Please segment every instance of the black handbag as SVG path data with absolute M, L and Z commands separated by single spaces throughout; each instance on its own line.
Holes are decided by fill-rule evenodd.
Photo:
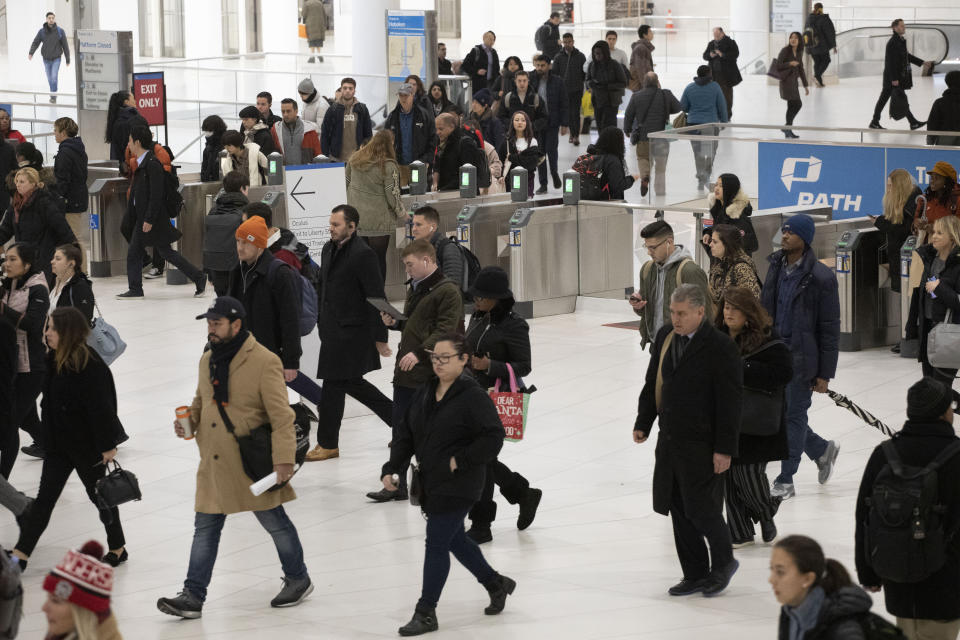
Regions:
M 905 92 L 903 88 L 898 86 L 892 87 L 890 99 L 889 115 L 894 120 L 900 120 L 908 116 L 909 110 L 908 100 Z
M 113 459 L 114 468 L 104 477 L 97 481 L 95 488 L 95 494 L 99 508 L 105 510 L 116 507 L 127 502 L 141 500 L 142 496 L 137 478 L 132 472 L 123 470 L 117 461 Z M 107 463 L 108 469 L 110 463 Z
M 740 431 L 741 435 L 764 436 L 771 436 L 777 434 L 780 429 L 783 415 L 784 399 L 784 388 L 779 388 L 773 391 L 757 389 L 744 386 L 742 394 L 741 425 Z M 776 344 L 782 344 L 782 341 L 776 340 L 768 343 L 749 355 L 754 355 Z

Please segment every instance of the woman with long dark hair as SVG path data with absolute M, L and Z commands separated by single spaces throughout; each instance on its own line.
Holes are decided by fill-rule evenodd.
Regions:
M 795 31 L 790 34 L 787 46 L 782 48 L 776 59 L 777 69 L 780 75 L 779 86 L 780 96 L 787 104 L 785 120 L 786 128 L 782 130 L 786 138 L 800 138 L 790 129 L 795 117 L 802 107 L 802 102 L 799 92 L 798 80 L 803 84 L 805 95 L 809 95 L 808 83 L 803 63 L 803 36 Z
M 467 352 L 470 356 L 469 367 L 481 387 L 490 389 L 499 381 L 501 391 L 510 389 L 509 365 L 518 381 L 531 372 L 531 354 L 528 323 L 513 311 L 515 301 L 509 287 L 508 275 L 503 269 L 493 266 L 480 269 L 470 290 L 475 306 L 465 337 Z M 491 525 L 496 516 L 497 505 L 494 499 L 494 487 L 499 485 L 501 493 L 509 503 L 519 505 L 518 530 L 524 530 L 532 524 L 542 496 L 540 489 L 530 487 L 529 481 L 520 474 L 511 470 L 498 459 L 488 464 L 483 493 L 468 515 L 473 524 L 466 534 L 479 544 L 492 540 Z
M 431 104 L 422 80 L 419 75 L 411 74 L 405 78 L 404 82 L 414 85 L 415 91 L 414 96 L 415 104 L 423 108 L 428 114 L 431 113 Z
M 43 330 L 49 307 L 49 298 L 47 280 L 40 268 L 37 246 L 27 243 L 15 243 L 6 249 L 3 268 L 5 277 L 0 287 L 0 314 L 15 327 L 18 347 L 17 373 L 14 382 L 14 403 L 13 418 L 4 433 L 0 434 L 0 475 L 8 479 L 19 451 L 19 428 L 23 428 L 34 438 L 35 444 L 40 442 L 40 422 L 37 414 L 36 401 L 41 391 L 46 365 L 43 341 Z
M 831 558 L 826 558 L 820 545 L 808 536 L 792 535 L 782 539 L 775 544 L 771 554 L 769 582 L 777 600 L 782 606 L 779 623 L 778 640 L 867 640 L 861 622 L 870 610 L 873 601 L 864 590 L 853 584 L 848 572 L 840 562 Z
M 445 86 L 441 83 L 436 81 L 431 84 L 429 89 L 428 98 L 431 108 L 429 113 L 434 117 L 445 112 L 460 115 L 462 110 L 459 107 L 449 100 Z
M 601 177 L 600 184 L 601 200 L 619 200 L 624 198 L 624 192 L 633 186 L 634 182 L 640 179 L 639 174 L 628 175 L 625 159 L 625 145 L 623 132 L 614 125 L 601 130 L 596 143 L 587 146 L 587 154 L 595 154 L 598 158 L 596 169 Z
M 117 160 L 120 164 L 121 175 L 126 175 L 125 152 L 129 139 L 130 131 L 134 125 L 147 125 L 146 120 L 137 112 L 135 99 L 129 91 L 121 90 L 111 95 L 108 107 L 105 141 L 110 144 L 110 160 Z
M 598 40 L 591 49 L 591 56 L 587 71 L 586 84 L 591 92 L 592 103 L 595 111 L 598 130 L 617 126 L 617 111 L 622 100 L 627 84 L 627 76 L 623 65 L 611 58 L 611 52 L 608 42 L 604 40 Z
M 754 543 L 754 523 L 760 523 L 763 542 L 768 543 L 774 539 L 777 532 L 774 519 L 782 499 L 772 497 L 765 467 L 768 462 L 785 459 L 788 455 L 784 389 L 792 377 L 792 360 L 789 348 L 774 331 L 771 319 L 763 308 L 754 292 L 743 287 L 727 288 L 720 301 L 715 323 L 718 328 L 730 335 L 739 349 L 743 363 L 744 406 L 746 415 L 753 415 L 751 404 L 764 397 L 779 400 L 780 414 L 772 417 L 775 423 L 765 429 L 763 434 L 746 432 L 756 430 L 757 424 L 743 424 L 738 446 L 738 456 L 734 458 L 726 478 L 725 498 L 728 524 L 735 548 Z
M 202 154 L 201 177 L 201 182 L 216 182 L 221 180 L 220 174 L 219 155 L 224 147 L 222 138 L 228 127 L 219 115 L 212 115 L 205 118 L 201 126 L 201 131 L 206 140 Z
M 487 465 L 494 460 L 501 447 L 505 433 L 494 404 L 484 389 L 464 371 L 469 359 L 463 335 L 447 334 L 439 338 L 430 354 L 434 376 L 418 388 L 405 415 L 395 427 L 390 460 L 382 468 L 381 479 L 386 491 L 396 491 L 398 487 L 395 475 L 404 470 L 412 455 L 416 455 L 422 480 L 421 508 L 426 515 L 426 548 L 424 562 L 422 591 L 411 620 L 398 630 L 401 636 L 414 636 L 437 630 L 438 624 L 435 610 L 449 573 L 451 553 L 489 591 L 490 603 L 483 612 L 489 615 L 499 614 L 504 608 L 507 596 L 514 591 L 517 582 L 499 574 L 488 564 L 476 543 L 464 533 L 464 518 L 482 493 Z
M 67 244 L 57 247 L 51 264 L 56 280 L 50 292 L 50 308 L 75 307 L 86 317 L 88 323 L 92 326 L 95 303 L 91 282 L 86 274 L 82 270 L 82 252 L 78 247 L 72 244 Z
M 377 254 L 381 272 L 385 278 L 387 252 L 391 233 L 395 233 L 399 220 L 406 217 L 406 209 L 401 199 L 399 180 L 400 174 L 396 156 L 393 133 L 386 129 L 376 133 L 373 137 L 351 156 L 345 168 L 347 203 L 362 212 L 360 234 Z
M 116 457 L 118 444 L 127 438 L 117 417 L 116 391 L 110 369 L 87 343 L 90 329 L 86 318 L 74 307 L 55 309 L 50 315 L 44 334 L 49 351 L 46 357 L 47 376 L 43 386 L 42 419 L 43 440 L 46 451 L 37 498 L 21 522 L 21 532 L 13 553 L 25 565 L 47 525 L 57 501 L 70 475 L 76 471 L 94 505 L 99 505 L 95 491 L 96 482 L 106 475 L 106 464 Z M 101 560 L 114 567 L 127 560 L 124 536 L 117 507 L 103 509 L 98 506 L 101 521 L 105 526 L 109 549 Z
M 715 225 L 724 224 L 731 225 L 740 230 L 744 251 L 751 256 L 760 246 L 751 219 L 753 208 L 749 197 L 742 189 L 740 179 L 733 173 L 724 173 L 719 176 L 713 188 L 713 192 L 708 196 L 708 204 L 710 208 L 710 217 Z M 704 237 L 704 244 L 709 245 L 709 237 Z M 708 227 L 704 231 L 705 236 L 711 232 Z
M 510 119 L 510 129 L 502 148 L 498 150 L 498 154 L 501 159 L 505 159 L 500 181 L 502 185 L 506 180 L 512 166 L 523 166 L 528 172 L 528 195 L 532 198 L 534 194 L 534 184 L 536 168 L 544 158 L 534 134 L 533 125 L 528 115 L 522 110 L 514 113 Z
M 510 56 L 505 59 L 500 75 L 493 83 L 491 90 L 498 101 L 503 99 L 506 94 L 510 92 L 516 92 L 516 87 L 514 78 L 516 73 L 523 70 L 523 64 L 519 57 L 515 56 Z
M 711 254 L 711 265 L 709 273 L 709 289 L 715 304 L 720 304 L 725 292 L 732 287 L 744 287 L 759 299 L 761 286 L 755 265 L 749 255 L 743 250 L 741 232 L 732 225 L 720 224 L 711 228 L 709 247 Z

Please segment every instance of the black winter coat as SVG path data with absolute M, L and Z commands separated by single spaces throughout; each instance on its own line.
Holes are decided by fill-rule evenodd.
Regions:
M 528 176 L 533 174 L 544 156 L 544 151 L 537 145 L 529 146 L 522 151 L 518 151 L 516 144 L 516 140 L 508 138 L 497 151 L 499 156 L 505 165 L 509 160 L 511 170 L 515 167 L 521 166 L 527 169 Z M 504 166 L 504 179 L 509 180 L 508 172 Z
M 742 83 L 742 77 L 738 65 L 739 49 L 735 41 L 725 34 L 719 42 L 713 39 L 710 40 L 702 56 L 711 68 L 713 79 L 720 84 L 732 87 Z M 713 57 L 709 56 L 712 51 L 718 51 L 721 55 Z
M 867 504 L 876 478 L 888 461 L 880 446 L 876 446 L 866 465 L 859 489 L 856 510 L 855 558 L 858 580 L 862 585 L 883 587 L 887 612 L 898 617 L 943 620 L 960 619 L 960 536 L 954 535 L 948 546 L 946 563 L 941 569 L 924 580 L 914 584 L 895 583 L 882 580 L 872 568 L 865 537 L 869 508 Z M 895 446 L 905 465 L 923 467 L 958 438 L 948 422 L 930 420 L 918 421 L 908 420 L 894 439 Z M 946 506 L 945 524 L 946 530 L 956 532 L 960 527 L 960 455 L 955 455 L 937 471 L 939 502 Z
M 212 134 L 206 141 L 202 154 L 202 158 L 200 176 L 201 182 L 216 182 L 221 180 L 220 173 L 220 163 L 219 154 L 224 148 L 222 141 L 222 134 Z
M 827 53 L 832 49 L 836 47 L 836 38 L 835 27 L 831 19 L 828 14 L 820 14 L 812 13 L 807 17 L 806 28 L 813 32 L 814 42 L 805 48 L 810 55 L 816 55 Z
M 960 139 L 960 89 L 947 88 L 943 93 L 941 97 L 934 101 L 927 122 L 927 131 L 954 131 L 958 133 L 950 140 L 941 140 L 942 136 L 928 136 L 928 144 L 937 144 L 956 145 Z
M 413 157 L 410 161 L 418 160 L 429 166 L 433 162 L 434 150 L 438 143 L 435 125 L 435 120 L 429 112 L 414 103 L 413 110 Z M 404 164 L 402 152 L 403 146 L 400 119 L 402 108 L 398 103 L 385 122 L 384 129 L 390 130 L 394 135 L 394 144 L 398 164 Z
M 299 319 L 300 315 L 300 296 L 298 284 L 294 278 L 298 276 L 290 267 L 265 250 L 252 267 L 241 262 L 230 274 L 229 295 L 242 301 L 247 314 L 244 325 L 254 336 L 259 343 L 281 358 L 284 369 L 299 369 L 301 350 Z M 270 278 L 270 265 L 274 262 L 281 263 Z
M 582 52 L 575 48 L 568 52 L 562 48 L 553 58 L 552 72 L 563 80 L 567 93 L 582 93 L 584 90 L 584 85 L 586 77 L 584 70 L 586 63 L 586 57 Z
M 236 245 L 235 233 L 242 221 L 242 209 L 248 202 L 247 198 L 242 192 L 225 192 L 217 198 L 215 203 L 204 219 L 205 232 L 203 242 L 203 268 L 220 271 L 229 271 L 237 267 L 239 261 Z
M 167 246 L 178 240 L 182 234 L 171 222 L 164 206 L 164 190 L 165 170 L 152 151 L 148 151 L 135 172 L 132 185 L 129 192 L 128 209 L 128 218 L 134 222 L 133 232 L 143 234 L 146 246 Z M 141 227 L 145 221 L 153 225 L 150 231 L 144 234 Z
M 484 142 L 488 142 L 496 149 L 500 149 L 503 145 L 506 138 L 506 130 L 502 120 L 495 115 L 491 108 L 487 107 L 481 115 L 478 115 L 471 110 L 467 116 L 465 123 L 478 128 L 483 137 Z
M 332 158 L 339 158 L 342 151 L 344 127 L 343 122 L 346 107 L 340 102 L 334 102 L 325 113 L 320 128 L 320 135 L 321 147 L 324 154 Z M 373 130 L 372 121 L 366 105 L 360 102 L 354 102 L 353 113 L 356 118 L 356 143 L 357 149 L 373 136 Z
M 55 190 L 65 201 L 65 212 L 70 213 L 84 213 L 88 207 L 87 171 L 88 159 L 82 139 L 77 136 L 64 139 L 59 146 L 58 152 L 54 160 L 54 174 L 56 179 Z
M 102 453 L 114 448 L 127 437 L 117 416 L 117 396 L 113 377 L 109 368 L 94 350 L 89 349 L 90 357 L 86 367 L 78 372 L 67 371 L 57 372 L 53 353 L 47 356 L 47 375 L 44 380 L 41 419 L 44 447 L 67 455 L 72 459 L 88 459 L 92 466 L 102 459 Z
M 600 159 L 601 169 L 601 190 L 604 186 L 608 187 L 608 199 L 613 200 L 620 200 L 624 198 L 624 192 L 633 186 L 634 178 L 627 173 L 623 159 L 610 154 L 599 153 L 594 145 L 588 145 L 587 154 L 597 154 Z
M 743 355 L 743 387 L 771 392 L 782 396 L 785 387 L 793 377 L 792 358 L 789 348 L 773 331 L 767 342 L 759 349 Z M 776 434 L 769 436 L 750 435 L 741 433 L 739 439 L 739 453 L 733 464 L 747 464 L 762 463 L 785 459 L 789 456 L 787 436 L 786 405 L 784 401 L 780 421 L 780 430 Z
M 883 82 L 885 86 L 891 85 L 893 81 L 898 81 L 900 89 L 907 90 L 912 89 L 912 77 L 911 64 L 921 66 L 924 61 L 908 52 L 907 45 L 905 38 L 894 32 L 886 44 L 883 73 Z
M 925 284 L 932 276 L 931 268 L 938 251 L 928 243 L 916 250 L 924 265 L 923 274 L 917 291 L 918 297 L 918 334 L 921 338 L 919 348 L 918 360 L 924 362 L 927 352 L 926 337 L 933 326 L 945 321 L 948 310 L 952 311 L 951 324 L 960 324 L 960 248 L 954 248 L 946 261 L 944 269 L 938 276 L 939 283 L 934 291 L 935 299 L 926 291 Z M 927 300 L 932 301 L 932 319 L 927 319 L 924 308 Z
M 381 368 L 380 357 L 374 342 L 387 342 L 387 331 L 376 309 L 367 302 L 366 298 L 385 298 L 384 281 L 375 252 L 356 233 L 340 248 L 331 240 L 323 246 L 321 253 L 319 296 L 319 333 L 321 342 L 317 377 L 326 380 L 344 380 L 358 378 L 369 372 Z
M 12 200 L 0 223 L 0 246 L 12 238 L 17 242 L 26 242 L 38 245 L 39 251 L 36 266 L 49 276 L 51 272 L 51 264 L 57 245 L 77 243 L 75 235 L 64 217 L 59 198 L 47 188 L 37 188 L 31 198 L 22 208 L 17 222 Z
M 501 380 L 501 390 L 509 390 L 509 375 L 507 364 L 511 366 L 518 380 L 531 372 L 531 352 L 528 323 L 512 311 L 498 307 L 489 312 L 474 312 L 466 331 L 465 339 L 468 355 L 486 356 L 491 360 L 488 371 L 473 371 L 479 384 L 484 388 L 493 387 L 497 380 Z M 508 308 L 514 306 L 511 299 L 507 304 Z
M 553 58 L 561 48 L 560 37 L 561 39 L 559 25 L 554 24 L 548 20 L 539 27 L 535 39 L 535 46 L 538 39 L 542 47 L 541 52 L 548 60 L 552 60 Z
M 862 588 L 852 585 L 838 589 L 834 594 L 826 596 L 821 607 L 817 625 L 803 636 L 803 640 L 867 640 L 859 620 L 868 614 L 873 602 L 870 597 Z M 781 610 L 779 626 L 778 640 L 789 640 L 789 617 Z
M 461 165 L 473 161 L 481 151 L 476 151 L 476 144 L 470 136 L 464 136 L 462 128 L 458 127 L 450 133 L 442 151 L 438 146 L 435 150 L 433 165 L 433 170 L 438 177 L 438 191 L 451 191 L 459 189 L 459 169 Z M 466 147 L 468 145 L 473 146 L 472 150 Z
M 127 175 L 127 168 L 125 160 L 125 151 L 128 145 L 130 132 L 133 126 L 140 125 L 147 125 L 146 119 L 142 117 L 134 107 L 124 106 L 118 112 L 111 131 L 110 152 L 110 159 L 119 161 L 121 168 L 121 175 Z
M 58 299 L 56 308 L 67 307 L 73 307 L 78 309 L 92 326 L 95 306 L 95 298 L 92 289 L 92 284 L 87 275 L 78 271 L 64 286 Z
M 11 144 L 0 144 L 0 176 L 6 176 L 18 168 L 18 164 L 14 148 Z M 0 210 L 6 211 L 10 203 L 11 193 L 0 184 Z
M 658 421 L 660 432 L 657 442 L 653 486 L 653 509 L 664 516 L 669 513 L 674 483 L 682 488 L 685 513 L 720 513 L 723 507 L 723 477 L 714 473 L 713 453 L 738 456 L 743 368 L 737 347 L 729 337 L 705 321 L 693 336 L 675 367 L 673 353 L 680 336 L 675 335 L 663 359 L 661 403 L 658 409 L 656 399 L 656 384 L 662 346 L 672 327 L 668 325 L 660 328 L 652 347 L 644 386 L 640 394 L 634 430 L 651 436 L 654 420 Z
M 919 187 L 914 187 L 903 208 L 903 220 L 897 224 L 892 223 L 883 216 L 878 216 L 873 225 L 886 236 L 886 247 L 891 288 L 893 291 L 900 292 L 901 287 L 900 278 L 900 250 L 905 241 L 911 234 L 911 228 L 915 214 L 916 206 L 916 197 L 922 193 Z
M 518 111 L 525 111 L 533 126 L 534 136 L 546 128 L 548 122 L 547 107 L 540 98 L 531 84 L 522 101 L 517 93 L 513 91 L 506 93 L 501 101 L 497 116 L 504 120 L 504 126 L 507 131 L 512 131 L 512 116 Z
M 440 513 L 471 505 L 479 499 L 484 485 L 487 464 L 494 460 L 501 449 L 505 433 L 497 411 L 486 391 L 466 373 L 454 382 L 440 401 L 436 401 L 437 378 L 433 378 L 418 388 L 404 417 L 394 430 L 390 459 L 382 468 L 382 476 L 398 473 L 415 453 L 422 473 L 426 501 L 422 506 L 427 513 Z M 455 458 L 457 469 L 451 473 L 450 458 Z
M 0 313 L 0 425 L 7 429 L 13 419 L 12 413 L 14 406 L 13 384 L 17 374 L 18 354 L 18 349 L 16 331 L 13 323 Z
M 569 102 L 563 81 L 552 74 L 545 76 L 547 83 L 546 122 L 545 127 L 555 128 L 567 125 L 569 121 L 568 116 Z M 538 93 L 540 83 L 545 80 L 537 73 L 533 73 L 530 80 L 530 90 Z
M 623 128 L 626 135 L 633 144 L 648 140 L 647 134 L 664 130 L 671 114 L 682 111 L 679 101 L 670 90 L 663 90 L 652 86 L 633 93 L 626 109 Z M 659 141 L 665 144 L 669 141 Z
M 607 107 L 618 107 L 623 97 L 627 83 L 627 77 L 623 66 L 616 61 L 609 58 L 600 62 L 592 60 L 588 68 L 586 82 L 592 93 L 592 103 L 595 109 L 599 109 Z
M 500 63 L 498 54 L 496 49 L 491 49 L 492 61 L 492 65 L 488 65 L 489 61 L 488 56 L 481 43 L 472 48 L 462 62 L 461 67 L 461 73 L 471 76 L 472 82 L 472 93 L 475 94 L 481 89 L 486 88 L 492 88 L 494 83 L 500 75 Z M 492 66 L 492 74 L 487 74 L 481 75 L 477 73 L 480 70 L 487 70 L 488 66 Z
M 8 278 L 3 279 L 0 289 L 0 312 L 5 320 L 16 328 L 26 333 L 29 367 L 29 373 L 43 373 L 46 365 L 46 348 L 43 341 L 43 333 L 49 310 L 49 291 L 43 282 L 38 282 L 28 287 L 28 303 L 24 312 L 19 312 L 11 308 L 8 304 L 14 285 L 19 289 L 35 275 L 41 273 L 39 269 L 33 269 L 15 282 Z M 18 363 L 15 358 L 14 366 L 16 371 Z M 19 346 L 16 352 L 19 356 Z

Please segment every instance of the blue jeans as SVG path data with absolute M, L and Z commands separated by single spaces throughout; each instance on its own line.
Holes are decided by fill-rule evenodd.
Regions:
M 422 594 L 416 606 L 417 611 L 427 612 L 434 609 L 437 605 L 450 570 L 450 552 L 480 583 L 485 585 L 498 576 L 486 561 L 478 545 L 464 533 L 464 519 L 470 509 L 466 508 L 450 512 L 429 515 L 427 519 L 425 557 L 424 561 Z
M 809 426 L 807 413 L 812 401 L 812 389 L 809 380 L 795 378 L 786 386 L 786 412 L 789 458 L 781 462 L 781 471 L 775 482 L 783 484 L 793 484 L 793 477 L 798 469 L 803 453 L 815 461 L 824 455 L 828 446 L 828 442 L 812 431 Z
M 184 588 L 201 601 L 205 601 L 210 580 L 217 555 L 221 532 L 226 518 L 226 514 L 210 514 L 197 512 L 195 516 L 195 530 L 189 562 L 187 577 L 184 583 Z M 258 521 L 272 537 L 277 550 L 285 578 L 292 580 L 300 580 L 309 576 L 303 558 L 303 551 L 296 529 L 281 505 L 270 510 L 253 512 Z
M 43 61 L 49 87 L 51 92 L 58 92 L 58 79 L 59 69 L 61 61 L 60 57 L 52 60 L 43 59 Z

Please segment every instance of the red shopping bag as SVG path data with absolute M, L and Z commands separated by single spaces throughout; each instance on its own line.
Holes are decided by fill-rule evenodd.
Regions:
M 524 435 L 530 394 L 518 391 L 517 379 L 511 366 L 508 362 L 507 367 L 509 373 L 510 391 L 500 392 L 500 381 L 499 378 L 490 394 L 505 430 L 505 440 L 513 442 L 521 441 Z

